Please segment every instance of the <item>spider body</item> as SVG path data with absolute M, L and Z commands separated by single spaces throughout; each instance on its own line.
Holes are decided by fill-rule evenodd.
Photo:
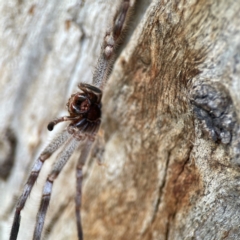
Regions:
M 100 126 L 101 120 L 101 103 L 102 91 L 98 88 L 94 86 L 84 83 L 80 83 L 78 87 L 83 92 L 78 92 L 72 95 L 68 101 L 67 106 L 70 116 L 62 117 L 53 121 L 48 124 L 48 131 L 52 131 L 55 125 L 63 121 L 72 121 L 68 128 L 68 133 L 73 134 L 82 133 L 78 137 L 84 133 L 94 134 Z

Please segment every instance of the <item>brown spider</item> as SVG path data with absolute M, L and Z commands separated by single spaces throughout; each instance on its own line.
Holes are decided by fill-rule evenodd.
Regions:
M 101 121 L 101 105 L 102 89 L 108 77 L 111 67 L 113 63 L 114 53 L 117 43 L 124 28 L 128 13 L 133 4 L 130 0 L 122 0 L 122 3 L 113 20 L 112 28 L 106 32 L 100 57 L 98 61 L 98 65 L 93 76 L 93 83 L 95 86 L 84 83 L 79 83 L 79 88 L 81 92 L 74 93 L 70 98 L 67 105 L 70 116 L 65 116 L 48 123 L 48 130 L 52 131 L 55 125 L 64 121 L 70 121 L 69 126 L 44 149 L 34 164 L 22 194 L 19 199 L 16 206 L 14 218 L 10 235 L 10 240 L 16 240 L 18 235 L 21 217 L 21 212 L 25 205 L 27 199 L 37 179 L 44 162 L 59 148 L 63 145 L 63 149 L 60 153 L 59 156 L 46 180 L 44 187 L 40 206 L 38 211 L 33 238 L 35 240 L 40 240 L 45 218 L 49 204 L 52 190 L 53 182 L 61 171 L 76 148 L 81 148 L 81 154 L 77 166 L 77 177 L 76 196 L 75 200 L 76 204 L 76 213 L 78 237 L 79 240 L 83 240 L 83 234 L 80 215 L 82 183 L 82 168 L 85 163 L 91 149 L 92 144 L 98 131 Z

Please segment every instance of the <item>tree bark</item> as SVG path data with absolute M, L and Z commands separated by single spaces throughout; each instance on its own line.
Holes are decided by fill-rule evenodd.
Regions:
M 225 1 L 202 0 L 196 1 L 145 1 L 141 0 L 136 3 L 134 12 L 109 80 L 104 89 L 103 100 L 102 125 L 91 155 L 84 169 L 84 180 L 82 218 L 85 239 L 172 239 L 238 239 L 240 235 L 240 194 L 239 190 L 240 140 L 239 114 L 240 98 L 240 2 L 235 0 Z M 8 239 L 16 199 L 20 195 L 34 160 L 45 144 L 66 126 L 60 125 L 50 133 L 46 129 L 48 122 L 58 116 L 67 115 L 64 106 L 79 82 L 91 83 L 92 73 L 97 62 L 104 34 L 112 19 L 120 1 L 97 1 L 90 0 L 85 2 L 53 1 L 33 3 L 29 1 L 11 1 L 0 3 L 1 22 L 0 67 L 1 148 L 0 168 L 1 186 L 0 239 Z M 75 167 L 79 152 L 76 152 L 54 184 L 53 194 L 44 230 L 46 239 L 77 239 L 74 198 L 75 194 Z M 55 154 L 45 165 L 23 212 L 19 239 L 31 239 L 43 184 L 56 156 Z

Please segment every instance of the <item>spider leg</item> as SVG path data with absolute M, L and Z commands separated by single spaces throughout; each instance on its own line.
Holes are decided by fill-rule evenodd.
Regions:
M 86 161 L 88 156 L 91 149 L 92 143 L 93 141 L 90 139 L 88 139 L 82 151 L 79 159 L 77 164 L 76 171 L 76 191 L 75 204 L 76 206 L 75 211 L 77 223 L 78 238 L 79 240 L 83 240 L 83 233 L 81 221 L 81 215 L 80 213 L 81 209 L 81 205 L 82 187 L 82 182 L 83 176 L 82 169 Z
M 95 71 L 93 77 L 93 84 L 97 87 L 103 88 L 108 78 L 111 69 L 113 64 L 114 54 L 116 48 L 121 37 L 120 37 L 123 31 L 127 21 L 129 9 L 133 6 L 133 3 L 129 0 L 122 0 L 121 7 L 120 5 L 120 9 L 115 15 L 114 20 L 112 24 L 112 27 L 107 31 L 105 35 L 103 44 L 100 57 L 98 60 L 98 63 Z
M 49 123 L 47 127 L 49 131 L 52 131 L 53 130 L 55 125 L 61 122 L 66 121 L 70 121 L 79 119 L 79 116 L 75 117 L 67 116 L 63 116 L 65 117 L 58 118 Z
M 54 181 L 62 170 L 65 165 L 73 153 L 75 149 L 83 143 L 83 142 L 73 137 L 71 137 L 65 145 L 63 150 L 62 150 L 57 158 L 57 160 L 54 164 L 52 169 L 47 179 L 43 188 L 43 191 L 41 203 L 38 211 L 36 223 L 33 238 L 33 240 L 40 240 L 43 227 L 45 218 L 48 208 L 51 196 L 52 190 L 52 188 Z
M 18 200 L 15 211 L 14 218 L 11 230 L 10 236 L 10 240 L 16 240 L 18 235 L 20 224 L 21 216 L 21 212 L 25 205 L 27 199 L 31 192 L 32 188 L 33 187 L 42 167 L 44 163 L 60 146 L 66 142 L 70 135 L 67 131 L 68 130 L 65 130 L 52 141 L 42 152 L 35 162 L 32 169 L 29 177 L 28 178 L 27 183 L 26 183 L 22 194 Z

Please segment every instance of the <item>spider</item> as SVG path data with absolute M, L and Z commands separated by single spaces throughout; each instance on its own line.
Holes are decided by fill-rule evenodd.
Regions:
M 73 153 L 76 148 L 81 148 L 81 153 L 77 165 L 77 181 L 75 202 L 76 204 L 76 219 L 78 235 L 79 240 L 83 240 L 83 233 L 80 214 L 81 204 L 82 178 L 82 170 L 90 151 L 101 123 L 101 106 L 102 90 L 108 78 L 111 67 L 113 63 L 114 53 L 118 42 L 123 31 L 131 8 L 134 4 L 129 0 L 122 0 L 119 10 L 116 13 L 113 20 L 112 28 L 106 32 L 103 42 L 101 53 L 96 70 L 93 76 L 93 85 L 81 83 L 78 86 L 81 91 L 76 93 L 71 96 L 67 104 L 69 115 L 56 119 L 49 123 L 47 127 L 49 131 L 53 130 L 55 125 L 61 122 L 68 121 L 70 122 L 67 128 L 50 143 L 41 153 L 35 162 L 29 176 L 23 191 L 17 203 L 10 235 L 10 240 L 16 240 L 18 235 L 21 217 L 21 212 L 24 207 L 44 163 L 55 151 L 61 147 L 63 148 L 59 155 L 48 176 L 44 186 L 40 206 L 37 215 L 33 238 L 35 240 L 41 239 L 44 222 L 50 201 L 53 184 L 55 180 Z

